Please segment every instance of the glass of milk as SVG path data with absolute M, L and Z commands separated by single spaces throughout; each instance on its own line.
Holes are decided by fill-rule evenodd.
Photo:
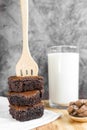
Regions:
M 77 46 L 67 46 L 63 45 L 65 46 L 53 46 L 49 48 L 48 53 L 48 69 L 49 85 L 49 102 L 50 106 L 55 107 L 61 106 L 63 105 L 65 106 L 69 104 L 69 102 L 73 101 L 78 100 L 79 94 L 79 52 Z

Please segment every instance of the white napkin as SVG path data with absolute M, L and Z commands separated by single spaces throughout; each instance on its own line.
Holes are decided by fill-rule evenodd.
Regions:
M 56 113 L 48 110 L 44 110 L 44 114 L 41 118 L 32 120 L 30 121 L 21 122 L 17 121 L 11 117 L 11 115 L 9 113 L 9 106 L 8 108 L 9 104 L 7 98 L 1 97 L 0 98 L 0 130 L 9 130 L 7 129 L 12 130 L 30 130 L 37 127 L 44 125 L 51 122 L 55 120 L 61 116 L 61 113 Z

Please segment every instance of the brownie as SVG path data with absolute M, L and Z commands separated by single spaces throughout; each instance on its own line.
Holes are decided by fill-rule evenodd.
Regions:
M 42 90 L 44 88 L 44 84 L 43 77 L 41 76 L 30 76 L 22 77 L 12 76 L 8 78 L 9 91 L 12 92 L 10 91 L 17 92 L 21 92 L 33 90 Z
M 43 103 L 39 103 L 33 106 L 34 107 L 24 106 L 16 106 L 10 105 L 10 107 L 9 111 L 13 118 L 20 121 L 26 121 L 39 118 L 44 114 L 44 107 Z
M 70 115 L 78 117 L 87 117 L 87 100 L 85 99 L 81 99 L 74 102 L 71 102 L 68 107 L 68 111 Z
M 21 93 L 13 92 L 9 92 L 8 95 L 8 99 L 10 104 L 14 105 L 23 106 L 28 105 L 29 106 L 33 106 L 35 104 L 39 103 L 41 100 L 43 95 L 43 91 L 45 90 L 38 91 L 40 90 L 32 90 L 34 91 L 20 92 Z

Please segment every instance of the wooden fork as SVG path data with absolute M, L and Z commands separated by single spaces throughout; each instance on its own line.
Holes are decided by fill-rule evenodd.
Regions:
M 16 66 L 16 75 L 19 76 L 32 76 L 30 75 L 34 76 L 38 75 L 38 66 L 31 56 L 29 49 L 28 42 L 28 0 L 20 0 L 21 6 L 22 21 L 23 35 L 23 49 L 21 57 Z

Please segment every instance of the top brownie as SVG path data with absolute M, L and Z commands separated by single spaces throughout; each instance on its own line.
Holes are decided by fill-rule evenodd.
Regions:
M 9 86 L 9 91 L 12 92 L 22 92 L 34 90 L 42 90 L 44 87 L 44 81 L 42 76 L 32 76 L 20 77 L 16 76 L 12 76 L 8 78 L 8 86 L 9 84 L 8 88 Z

